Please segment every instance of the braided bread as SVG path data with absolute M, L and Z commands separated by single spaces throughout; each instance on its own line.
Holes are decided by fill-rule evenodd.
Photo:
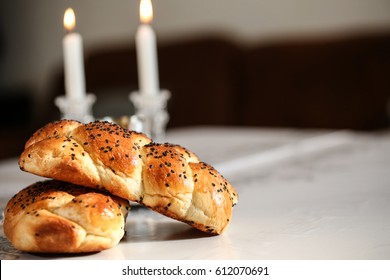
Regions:
M 27 142 L 19 160 L 19 165 L 22 170 L 38 175 L 106 191 L 112 194 L 141 204 L 174 219 L 185 222 L 198 229 L 213 234 L 219 234 L 223 232 L 231 219 L 232 208 L 236 203 L 238 198 L 236 192 L 229 182 L 212 167 L 205 163 L 200 161 L 194 153 L 178 145 L 155 143 L 144 134 L 126 130 L 113 123 L 96 121 L 88 124 L 82 124 L 78 122 L 69 120 L 64 120 L 51 123 L 38 130 Z
M 124 227 L 129 205 L 127 201 L 118 197 L 111 196 L 99 191 L 55 180 L 48 180 L 33 184 L 17 193 L 8 203 L 5 210 L 4 233 L 16 249 L 30 252 L 63 253 L 95 252 L 110 248 L 118 244 L 124 234 Z

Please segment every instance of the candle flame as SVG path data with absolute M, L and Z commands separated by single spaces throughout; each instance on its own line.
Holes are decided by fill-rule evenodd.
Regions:
M 153 17 L 153 10 L 151 0 L 141 0 L 140 5 L 140 19 L 142 23 L 149 23 L 152 21 Z
M 65 12 L 64 17 L 64 26 L 67 31 L 70 32 L 75 28 L 76 22 L 75 16 L 74 12 L 72 8 L 68 8 Z

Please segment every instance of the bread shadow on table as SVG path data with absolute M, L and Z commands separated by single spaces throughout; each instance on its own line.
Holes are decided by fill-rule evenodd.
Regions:
M 127 218 L 125 229 L 125 234 L 121 242 L 126 243 L 143 242 L 166 241 L 179 240 L 194 239 L 212 237 L 213 235 L 206 233 L 192 227 L 185 223 L 170 218 L 160 214 L 145 207 L 136 205 L 138 206 L 133 206 Z
M 205 238 L 214 236 L 193 228 L 188 225 L 184 223 L 172 220 L 173 221 L 168 221 L 164 219 L 162 220 L 148 220 L 141 222 L 140 221 L 128 222 L 126 229 L 126 233 L 121 242 L 126 243 L 165 241 L 193 239 Z
M 67 258 L 72 259 L 85 257 L 97 254 L 101 252 L 102 251 L 96 251 L 98 252 L 80 253 L 24 253 L 29 255 L 28 259 L 34 260 L 33 259 L 39 260 L 40 259 L 44 260 L 53 259 L 65 259 Z

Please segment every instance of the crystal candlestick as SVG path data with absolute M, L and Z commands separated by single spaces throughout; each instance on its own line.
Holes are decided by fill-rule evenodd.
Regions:
M 79 121 L 83 123 L 87 123 L 95 120 L 92 113 L 92 107 L 96 100 L 96 96 L 93 94 L 88 94 L 82 99 L 71 99 L 66 96 L 60 96 L 55 99 L 55 104 L 60 110 L 61 115 L 61 119 L 70 119 Z
M 129 128 L 144 133 L 150 137 L 156 142 L 160 142 L 164 140 L 165 136 L 166 126 L 169 119 L 169 115 L 166 108 L 168 100 L 170 97 L 170 92 L 166 90 L 162 90 L 158 94 L 150 95 L 146 94 L 142 94 L 138 91 L 130 93 L 129 97 L 135 108 L 135 114 L 130 119 Z

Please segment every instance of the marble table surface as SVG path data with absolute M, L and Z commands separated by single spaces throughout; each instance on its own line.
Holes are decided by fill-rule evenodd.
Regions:
M 0 259 L 135 259 L 153 260 L 223 259 L 312 260 L 347 259 L 351 260 L 368 259 L 390 259 L 390 131 L 368 133 L 347 131 L 277 129 L 230 127 L 213 127 L 202 126 L 169 130 L 164 141 L 181 145 L 193 151 L 204 161 L 212 165 L 233 184 L 239 195 L 239 202 L 235 208 L 229 228 L 220 236 L 210 236 L 181 223 L 141 207 L 134 207 L 128 217 L 126 227 L 126 235 L 116 247 L 98 253 L 78 255 L 52 255 L 23 253 L 15 250 L 0 229 Z M 0 161 L 0 205 L 3 209 L 8 200 L 21 189 L 43 178 L 20 171 L 17 164 L 17 158 Z

